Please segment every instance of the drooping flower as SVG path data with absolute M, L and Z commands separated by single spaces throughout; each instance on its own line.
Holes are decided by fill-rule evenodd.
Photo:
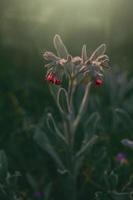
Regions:
M 88 77 L 88 81 L 92 80 L 92 82 L 96 83 L 94 84 L 100 86 L 103 82 L 103 74 L 104 68 L 109 68 L 108 61 L 109 63 L 109 58 L 105 53 L 106 49 L 106 45 L 104 44 L 102 44 L 94 51 L 90 57 L 87 56 L 86 45 L 83 46 L 82 51 L 82 60 L 80 64 L 81 66 L 78 73 L 79 75 L 79 72 L 82 73 L 86 80 L 86 77 Z
M 102 79 L 98 77 L 98 78 L 95 79 L 95 85 L 98 86 L 102 85 L 103 81 Z
M 55 73 L 50 72 L 52 73 L 48 73 L 46 76 L 46 80 L 51 83 L 56 85 L 60 85 L 61 83 L 61 81 L 57 79 L 55 75 L 53 74 Z
M 64 73 L 63 65 L 67 62 L 67 60 L 63 58 L 61 58 L 57 56 L 54 53 L 47 51 L 43 54 L 43 56 L 45 60 L 50 61 L 50 63 L 46 64 L 45 67 L 47 68 L 47 72 L 46 79 L 47 81 L 54 84 L 58 85 L 62 82 L 58 79 L 61 78 L 63 73 Z
M 94 81 L 95 84 L 99 86 L 103 83 L 103 72 L 104 68 L 108 68 L 109 66 L 108 64 L 109 58 L 105 53 L 106 49 L 106 45 L 104 44 L 100 45 L 92 54 L 90 57 L 88 57 L 86 47 L 86 45 L 83 45 L 81 56 L 76 56 L 72 57 L 68 52 L 60 36 L 56 35 L 54 38 L 54 46 L 57 52 L 57 55 L 49 51 L 46 51 L 43 55 L 44 59 L 50 62 L 44 66 L 47 68 L 47 72 L 46 79 L 51 83 L 58 85 L 60 84 L 64 74 L 67 76 L 74 78 L 76 82 L 83 82 L 85 78 L 86 79 L 88 84 L 89 81 Z

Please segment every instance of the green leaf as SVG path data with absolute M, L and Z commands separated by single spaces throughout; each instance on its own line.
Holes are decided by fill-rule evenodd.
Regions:
M 86 45 L 83 45 L 82 50 L 81 56 L 83 60 L 84 63 L 87 59 L 87 54 Z
M 93 112 L 88 118 L 85 124 L 87 127 L 88 125 L 89 124 L 93 122 L 93 124 L 96 119 L 96 122 L 99 118 L 100 117 L 98 112 Z
M 131 198 L 130 193 L 119 193 L 115 191 L 111 192 L 107 191 L 108 192 L 96 192 L 95 197 L 96 195 L 96 200 L 131 200 Z
M 59 57 L 62 58 L 67 59 L 68 54 L 69 55 L 67 50 L 63 42 L 62 41 L 61 37 L 59 35 L 55 35 L 53 42 L 54 42 L 54 46 L 56 50 Z
M 59 156 L 54 148 L 50 142 L 45 132 L 44 132 L 39 128 L 37 126 L 34 136 L 34 138 L 38 145 L 44 150 L 48 153 L 55 162 L 57 166 L 59 169 L 64 171 L 65 170 L 66 170 L 63 163 L 62 162 Z
M 87 119 L 87 120 L 84 125 L 84 130 L 91 130 L 88 132 L 91 132 L 91 134 L 89 134 L 89 136 L 95 134 L 97 128 L 99 124 L 99 122 L 101 118 L 100 119 L 100 114 L 97 112 L 93 112 Z M 87 138 L 88 140 L 88 134 L 85 134 L 85 136 L 84 140 L 86 141 Z
M 131 198 L 130 193 L 119 193 L 115 191 L 114 191 L 110 194 L 113 200 L 131 200 Z
M 51 84 L 49 84 L 50 91 L 55 101 L 56 101 L 57 95 L 58 92 L 61 87 L 59 84 L 58 86 Z
M 30 173 L 26 173 L 26 177 L 29 184 L 32 188 L 34 190 L 38 189 L 37 188 L 37 183 L 33 177 Z
M 84 162 L 84 157 L 86 156 L 83 155 L 81 156 L 77 159 L 75 159 L 74 166 L 74 177 L 76 178 L 79 174 L 81 168 Z
M 112 171 L 110 174 L 109 178 L 110 184 L 110 186 L 112 190 L 116 189 L 116 188 L 118 184 L 118 175 L 117 175 Z
M 74 129 L 76 130 L 77 127 L 82 117 L 85 113 L 87 108 L 89 95 L 91 83 L 90 81 L 86 86 L 85 90 L 81 103 L 79 107 L 79 110 L 73 125 Z
M 110 199 L 109 198 L 107 193 L 100 192 L 96 192 L 95 195 L 96 198 L 94 199 L 99 200 L 112 200 Z
M 125 110 L 120 108 L 116 108 L 115 111 L 115 112 L 119 118 L 121 118 L 123 120 L 124 124 L 127 128 L 131 127 L 132 130 L 133 128 L 133 121 L 129 115 Z
M 58 91 L 57 96 L 57 103 L 58 107 L 62 113 L 67 114 L 69 112 L 70 112 L 69 102 L 68 98 L 68 94 L 66 90 L 65 89 L 61 87 Z
M 101 44 L 92 54 L 90 58 L 91 62 L 92 61 L 98 58 L 99 56 L 104 55 L 104 54 L 106 50 L 106 45 L 105 44 Z
M 87 152 L 89 148 L 92 147 L 93 144 L 95 144 L 98 138 L 97 134 L 96 136 L 95 134 L 87 143 L 83 145 L 81 149 L 77 152 L 76 157 L 79 157 L 85 153 L 86 153 L 86 150 Z
M 109 176 L 107 170 L 105 170 L 104 174 L 103 178 L 104 176 L 104 180 L 107 188 L 109 191 L 111 189 L 110 186 Z
M 51 192 L 53 187 L 53 183 L 51 182 L 47 183 L 47 185 L 45 187 L 44 193 L 45 195 L 45 200 L 50 200 L 51 198 L 50 199 L 51 195 Z
M 53 131 L 59 139 L 61 139 L 62 142 L 63 140 L 63 143 L 67 144 L 67 141 L 65 137 L 59 129 L 51 113 L 48 113 L 47 120 L 48 125 L 51 130 L 53 126 Z
M 0 150 L 0 180 L 4 181 L 4 180 L 6 177 L 8 170 L 8 164 L 7 157 L 4 151 L 2 150 Z

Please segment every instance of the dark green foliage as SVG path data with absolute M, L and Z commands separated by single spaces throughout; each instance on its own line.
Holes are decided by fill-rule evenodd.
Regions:
M 5 6 L 6 13 L 2 16 L 3 20 L 2 31 L 0 41 L 2 45 L 0 50 L 1 54 L 0 93 L 0 148 L 5 150 L 0 150 L 0 200 L 37 200 L 33 193 L 37 191 L 44 193 L 39 200 L 72 199 L 72 190 L 70 182 L 73 182 L 66 169 L 69 164 L 64 161 L 69 157 L 65 153 L 65 149 L 69 149 L 59 132 L 64 132 L 60 115 L 48 88 L 49 86 L 44 80 L 43 74 L 45 70 L 42 67 L 42 50 L 49 47 L 49 38 L 55 34 L 55 30 L 60 31 L 59 26 L 48 24 L 44 26 L 44 31 L 42 31 L 42 24 L 35 24 L 23 19 L 25 16 L 25 7 L 21 15 L 17 14 L 21 8 L 18 2 L 18 8 L 16 8 L 16 20 L 14 17 L 14 5 L 10 1 L 6 6 L 6 0 L 3 6 Z M 84 157 L 79 151 L 74 161 L 75 165 L 73 174 L 77 179 L 77 199 L 92 200 L 128 200 L 132 199 L 132 192 L 133 184 L 132 179 L 133 169 L 133 161 L 132 150 L 121 144 L 121 140 L 125 138 L 133 140 L 133 83 L 132 74 L 120 68 L 117 72 L 114 65 L 115 61 L 127 70 L 132 67 L 132 42 L 128 39 L 120 42 L 120 46 L 116 43 L 117 31 L 118 31 L 120 22 L 116 18 L 116 22 L 112 24 L 112 33 L 108 42 L 111 47 L 110 51 L 113 68 L 105 74 L 105 80 L 103 86 L 99 88 L 92 87 L 88 105 L 87 112 L 77 130 L 76 142 L 74 146 L 75 152 L 84 144 L 89 147 Z M 77 43 L 87 39 L 91 49 L 101 41 L 105 41 L 106 37 L 101 30 L 99 32 L 92 24 L 93 31 L 88 28 L 84 27 L 83 30 L 76 25 L 69 33 L 65 33 L 65 37 L 69 42 L 72 37 L 70 46 L 76 55 L 78 51 L 78 47 Z M 121 164 L 116 161 L 115 157 L 118 152 L 123 152 L 126 154 L 127 164 Z M 98 135 L 99 140 L 93 147 L 86 142 L 91 138 L 93 144 L 93 135 Z M 64 45 L 57 54 L 66 57 L 68 53 Z M 82 97 L 83 91 L 81 91 L 74 105 L 77 110 L 79 106 L 78 102 Z M 121 27 L 125 27 L 125 32 L 127 29 L 127 35 L 130 35 L 125 20 L 122 20 Z M 63 110 L 67 111 L 67 102 L 63 99 L 61 103 Z M 83 59 L 86 60 L 86 47 L 83 45 L 82 54 Z M 128 16 L 124 3 L 127 7 L 127 2 L 123 0 L 124 15 Z M 50 19 L 52 23 L 58 22 L 57 18 L 51 17 Z M 56 49 L 60 41 L 57 35 L 55 43 Z M 70 9 L 70 4 L 67 12 L 75 10 L 74 4 Z M 117 12 L 111 15 L 115 18 L 120 17 Z M 43 123 L 44 128 L 40 127 L 40 121 L 44 118 Z M 47 113 L 51 112 L 53 116 L 48 118 Z M 33 139 L 34 132 L 38 134 L 34 136 L 37 142 L 37 144 Z M 118 32 L 123 34 L 124 34 L 123 29 Z M 118 6 L 122 15 L 121 6 Z M 55 92 L 60 88 L 55 87 Z M 54 121 L 58 122 L 56 127 Z M 88 7 L 85 8 L 88 14 Z M 56 149 L 56 154 L 52 152 Z M 44 122 L 48 121 L 47 126 Z M 58 135 L 55 135 L 55 129 Z M 1 10 L 3 14 L 5 10 Z M 126 37 L 122 34 L 122 38 Z M 66 86 L 64 80 L 63 85 Z M 51 142 L 53 146 L 51 150 Z M 21 175 L 16 171 L 20 171 Z M 62 96 L 65 95 L 62 91 Z M 105 13 L 103 18 L 105 20 Z M 82 89 L 84 90 L 84 84 Z M 7 162 L 6 154 L 8 158 Z

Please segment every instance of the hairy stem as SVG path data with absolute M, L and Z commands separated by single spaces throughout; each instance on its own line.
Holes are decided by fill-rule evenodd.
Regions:
M 79 111 L 76 118 L 74 122 L 73 128 L 74 130 L 73 131 L 75 132 L 79 123 L 81 119 L 84 114 L 86 108 L 88 104 L 89 91 L 91 83 L 92 82 L 89 82 L 86 87 L 85 90 L 84 96 L 81 103 L 79 110 Z

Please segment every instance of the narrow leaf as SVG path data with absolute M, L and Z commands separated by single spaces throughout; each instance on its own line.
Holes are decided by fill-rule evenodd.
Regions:
M 49 113 L 48 116 L 48 124 L 50 128 L 51 126 L 50 127 L 50 122 L 51 122 L 54 128 L 54 131 L 59 138 L 60 139 L 66 144 L 67 144 L 67 142 L 64 136 L 59 129 L 51 113 Z
M 50 200 L 51 198 L 51 192 L 53 185 L 52 181 L 51 183 L 50 181 L 45 187 L 45 192 L 44 190 L 45 196 L 45 200 Z
M 77 127 L 79 122 L 80 122 L 82 116 L 83 116 L 88 104 L 89 91 L 90 91 L 91 82 L 89 82 L 86 87 L 85 90 L 85 92 L 80 106 L 79 111 L 76 118 L 74 122 L 74 126 L 73 124 L 75 131 Z
M 92 124 L 93 121 L 93 128 L 96 129 L 97 125 L 98 120 L 99 122 L 100 116 L 98 112 L 93 112 L 89 117 L 87 120 L 86 124 L 85 122 L 85 127 L 89 128 L 87 127 L 89 126 L 87 125 Z
M 58 107 L 63 114 L 65 114 L 69 111 L 70 111 L 69 103 L 68 99 L 68 95 L 67 91 L 63 88 L 59 88 L 57 95 L 57 103 Z
M 81 148 L 78 152 L 77 151 L 76 157 L 79 157 L 85 153 L 86 153 L 87 150 L 97 141 L 98 137 L 99 136 L 95 135 Z
M 55 35 L 53 42 L 54 42 L 54 46 L 56 50 L 59 57 L 67 59 L 68 55 L 69 55 L 67 50 L 60 36 L 59 35 Z
M 124 123 L 126 119 L 126 123 L 123 124 L 127 126 L 128 129 L 129 127 L 130 126 L 133 130 L 133 122 L 131 118 L 128 113 L 124 110 L 120 108 L 116 108 L 115 111 L 117 114 L 118 115 L 124 120 Z
M 118 184 L 118 175 L 116 174 L 112 171 L 109 176 L 110 184 L 112 190 L 115 190 Z
M 43 150 L 47 151 L 48 154 L 52 157 L 56 164 L 61 170 L 65 170 L 65 168 L 60 158 L 59 157 L 59 156 L 50 142 L 45 132 L 44 132 L 39 128 L 37 126 L 34 136 L 34 138 L 37 143 Z
M 4 151 L 2 150 L 0 150 L 0 179 L 4 180 L 4 177 L 5 179 L 8 171 L 8 163 L 6 155 Z
M 105 44 L 101 44 L 92 54 L 90 58 L 91 62 L 92 61 L 98 58 L 99 56 L 104 55 L 104 54 L 106 50 L 106 45 Z
M 126 192 L 128 193 L 121 193 L 113 191 L 110 196 L 114 199 L 112 200 L 131 200 L 130 193 Z
M 35 189 L 36 191 L 37 185 L 37 183 L 33 177 L 30 173 L 26 173 L 26 177 L 28 181 L 28 182 L 34 191 Z
M 87 54 L 86 45 L 83 45 L 82 49 L 82 53 L 81 56 L 83 60 L 83 64 L 87 59 Z

